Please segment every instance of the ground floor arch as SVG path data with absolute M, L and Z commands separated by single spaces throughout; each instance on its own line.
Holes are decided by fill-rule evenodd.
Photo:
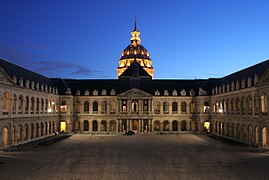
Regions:
M 8 134 L 9 132 L 7 127 L 3 127 L 1 133 L 2 131 L 1 135 L 2 133 L 2 141 L 1 146 L 3 147 L 7 147 L 8 145 L 8 139 L 9 141 Z
M 176 120 L 172 121 L 172 131 L 178 131 L 178 122 L 179 121 Z
M 263 147 L 268 145 L 268 128 L 267 127 L 263 127 L 262 130 L 262 136 L 261 137 L 262 141 L 262 145 Z

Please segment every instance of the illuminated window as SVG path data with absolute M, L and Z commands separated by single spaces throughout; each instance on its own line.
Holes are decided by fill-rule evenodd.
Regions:
M 60 107 L 60 112 L 67 112 L 67 106 L 66 101 L 62 101 Z
M 122 110 L 123 112 L 127 112 L 127 101 L 126 100 L 122 100 Z
M 211 113 L 210 112 L 210 106 L 208 102 L 204 102 L 204 108 L 203 109 L 205 114 Z
M 267 113 L 268 111 L 268 98 L 266 94 L 263 94 L 261 97 L 261 109 L 262 113 Z
M 181 105 L 181 112 L 182 114 L 186 114 L 187 110 L 187 106 L 186 102 L 182 102 Z
M 139 108 L 138 103 L 138 102 L 139 101 L 136 100 L 132 101 L 132 111 L 137 112 Z
M 3 114 L 8 114 L 9 113 L 10 103 L 10 96 L 8 92 L 5 92 L 4 95 L 4 99 L 3 110 Z

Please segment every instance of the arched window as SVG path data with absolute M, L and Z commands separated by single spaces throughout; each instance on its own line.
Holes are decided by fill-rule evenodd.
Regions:
M 97 114 L 98 112 L 98 102 L 94 101 L 96 102 L 93 102 L 93 106 L 92 109 L 93 113 Z
M 178 123 L 175 119 L 172 123 L 172 131 L 178 131 Z
M 26 100 L 25 104 L 26 102 L 25 107 L 25 114 L 28 114 L 29 108 L 29 98 L 30 97 L 26 96 Z
M 95 119 L 92 123 L 92 131 L 98 131 L 98 123 Z
M 41 98 L 41 110 L 40 108 L 41 112 L 42 114 L 44 110 L 44 100 L 45 99 Z
M 244 114 L 246 110 L 246 101 L 245 97 L 242 97 L 241 100 L 241 109 Z
M 173 114 L 177 114 L 178 112 L 178 106 L 177 102 L 173 102 L 172 105 L 172 110 Z
M 86 101 L 84 103 L 84 113 L 89 113 L 89 103 L 90 102 Z
M 105 101 L 104 100 L 101 104 L 101 112 L 102 114 L 106 114 L 107 112 L 107 102 Z
M 111 101 L 110 104 L 110 114 L 115 114 L 116 112 L 116 102 L 115 101 Z
M 46 98 L 45 103 L 45 112 L 49 111 L 48 110 L 48 104 L 49 106 L 48 101 Z
M 258 101 L 259 103 L 258 98 L 259 97 L 255 95 L 254 100 L 254 110 L 255 114 L 258 114 L 259 105 Z
M 137 100 L 133 100 L 132 103 L 132 110 L 133 112 L 137 112 L 139 110 L 138 101 Z
M 19 108 L 19 114 L 22 114 L 23 112 L 23 97 L 21 94 L 19 97 L 19 105 L 18 110 Z
M 210 106 L 208 102 L 206 100 L 204 103 L 204 108 L 203 109 L 205 114 L 208 114 L 210 111 Z
M 31 106 L 30 111 L 31 109 L 31 114 L 35 113 L 34 112 L 34 107 L 35 101 L 33 96 L 31 99 Z
M 187 124 L 185 120 L 181 121 L 181 131 L 186 131 L 187 130 L 186 125 Z
M 250 95 L 247 99 L 247 108 L 248 114 L 252 114 L 252 99 Z
M 85 131 L 89 131 L 89 121 L 88 120 L 84 120 L 83 125 L 83 130 Z
M 236 111 L 239 112 L 240 110 L 240 99 L 238 97 L 236 100 Z
M 75 111 L 76 113 L 80 113 L 80 109 L 81 103 L 78 99 L 76 102 L 75 100 Z
M 67 106 L 66 101 L 62 101 L 60 106 L 60 110 L 62 113 L 66 113 L 67 111 Z
M 5 147 L 8 145 L 8 133 L 9 133 L 7 128 L 5 127 L 3 127 L 2 130 L 2 146 Z
M 262 94 L 261 97 L 261 109 L 262 113 L 267 113 L 268 111 L 268 99 L 267 94 Z
M 155 114 L 159 114 L 160 112 L 160 102 L 159 101 L 155 101 L 154 104 L 154 112 Z
M 101 123 L 101 131 L 107 131 L 107 122 L 104 120 L 102 120 Z
M 8 114 L 10 110 L 9 111 L 10 105 L 10 96 L 8 92 L 5 92 L 4 95 L 3 110 L 3 114 Z
M 110 123 L 110 130 L 111 132 L 116 131 L 116 122 L 113 120 L 111 120 Z
M 195 104 L 196 103 L 192 102 L 190 104 L 190 113 L 195 113 Z
M 169 114 L 169 103 L 168 102 L 164 102 L 163 105 L 163 110 L 164 114 Z
M 163 122 L 163 131 L 169 131 L 169 120 L 168 122 L 167 120 Z
M 186 114 L 187 112 L 187 106 L 186 102 L 182 102 L 181 105 L 181 112 L 182 114 Z
M 16 110 L 17 106 L 17 98 L 16 94 L 13 94 L 13 104 L 12 108 L 13 114 L 16 114 L 17 108 Z
M 36 100 L 36 113 L 39 113 L 39 108 L 40 104 L 39 99 L 38 97 Z

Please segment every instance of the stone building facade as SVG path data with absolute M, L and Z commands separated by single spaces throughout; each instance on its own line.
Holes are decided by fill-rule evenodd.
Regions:
M 265 147 L 268 145 L 268 129 L 269 125 L 268 104 L 269 80 L 269 60 L 260 63 L 222 78 L 212 79 L 178 80 L 163 80 L 153 79 L 153 68 L 151 59 L 147 50 L 141 45 L 140 34 L 135 24 L 131 40 L 131 44 L 124 49 L 119 62 L 118 73 L 118 79 L 96 80 L 83 80 L 48 78 L 13 64 L 4 60 L 0 60 L 0 148 L 27 142 L 52 135 L 56 132 L 70 132 L 89 134 L 122 134 L 127 131 L 132 130 L 139 134 L 158 134 L 190 132 L 207 132 L 220 136 L 249 144 Z

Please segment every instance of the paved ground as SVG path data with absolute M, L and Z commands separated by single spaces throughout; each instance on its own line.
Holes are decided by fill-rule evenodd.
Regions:
M 9 179 L 63 179 L 67 180 L 84 179 L 92 179 L 96 180 L 103 179 L 114 180 L 119 179 L 135 179 L 139 180 L 148 179 L 214 179 L 269 179 L 269 153 L 253 151 L 245 148 L 232 146 L 210 138 L 205 135 L 180 134 L 182 135 L 136 136 L 101 136 L 75 135 L 68 139 L 46 147 L 30 148 L 23 148 L 22 150 L 10 152 L 0 152 L 0 180 Z

